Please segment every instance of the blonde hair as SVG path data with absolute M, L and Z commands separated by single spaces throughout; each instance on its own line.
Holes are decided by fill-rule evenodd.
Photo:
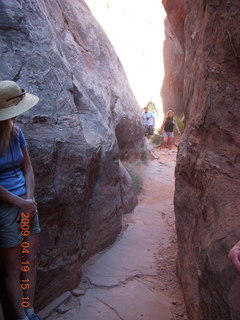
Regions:
M 11 119 L 7 119 L 9 120 L 0 121 L 0 156 L 4 156 L 4 152 L 7 147 L 9 146 L 11 137 L 15 132 L 16 130 L 15 126 L 13 124 Z
M 174 118 L 174 112 L 172 110 L 168 110 L 166 114 L 166 120 L 168 117 L 170 112 L 171 114 L 172 112 L 173 117 L 171 118 Z

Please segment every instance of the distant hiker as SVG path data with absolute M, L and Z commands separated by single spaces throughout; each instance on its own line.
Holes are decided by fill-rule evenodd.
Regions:
M 148 139 L 152 134 L 153 136 L 155 124 L 155 119 L 154 115 L 150 110 L 149 112 L 148 107 L 144 107 L 144 110 L 142 114 L 142 117 L 145 130 L 145 135 Z
M 169 150 L 169 154 L 171 154 L 172 147 L 174 142 L 174 128 L 175 126 L 178 132 L 180 136 L 180 134 L 181 134 L 176 121 L 174 118 L 174 114 L 172 110 L 169 110 L 167 113 L 162 125 L 160 129 L 160 134 L 162 134 L 163 138 L 162 148 L 167 148 L 168 145 Z
M 26 320 L 37 320 L 41 319 L 34 313 L 33 307 L 33 303 L 36 279 L 36 255 L 40 230 L 38 218 L 37 207 L 34 197 L 34 176 L 25 138 L 20 128 L 15 125 L 14 121 L 17 116 L 33 107 L 40 100 L 37 96 L 27 93 L 22 89 L 13 81 L 1 81 L 0 84 L 0 240 L 1 256 L 3 260 L 6 277 L 5 285 L 9 301 L 13 309 L 11 319 Z
M 156 107 L 155 103 L 151 100 L 146 104 L 146 108 L 147 107 L 149 111 L 154 112 L 152 113 L 156 116 L 158 116 L 158 109 Z

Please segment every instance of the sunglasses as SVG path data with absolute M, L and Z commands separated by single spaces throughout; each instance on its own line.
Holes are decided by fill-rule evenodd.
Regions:
M 22 100 L 26 93 L 26 90 L 25 89 L 21 89 L 21 91 L 22 93 L 16 96 L 10 98 L 6 100 L 7 102 L 17 98 L 21 98 L 18 102 L 17 104 Z

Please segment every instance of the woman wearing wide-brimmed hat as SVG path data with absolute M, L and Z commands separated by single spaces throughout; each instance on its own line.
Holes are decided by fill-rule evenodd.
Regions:
M 37 96 L 27 93 L 22 89 L 13 81 L 0 81 L 0 241 L 1 255 L 4 263 L 6 274 L 6 287 L 8 298 L 13 309 L 13 314 L 12 319 L 16 318 L 23 320 L 36 320 L 40 318 L 34 313 L 33 304 L 36 276 L 36 254 L 40 229 L 38 220 L 37 205 L 34 198 L 34 177 L 25 139 L 23 134 L 20 128 L 14 125 L 14 121 L 15 117 L 33 107 L 39 100 Z

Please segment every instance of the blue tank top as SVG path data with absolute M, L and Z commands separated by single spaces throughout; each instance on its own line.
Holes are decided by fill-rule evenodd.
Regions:
M 12 193 L 16 195 L 22 195 L 26 193 L 25 184 L 25 178 L 22 169 L 23 156 L 22 149 L 26 148 L 27 146 L 25 138 L 20 128 L 18 126 L 16 131 L 11 137 L 9 146 L 4 150 L 4 156 L 0 156 L 0 185 Z

